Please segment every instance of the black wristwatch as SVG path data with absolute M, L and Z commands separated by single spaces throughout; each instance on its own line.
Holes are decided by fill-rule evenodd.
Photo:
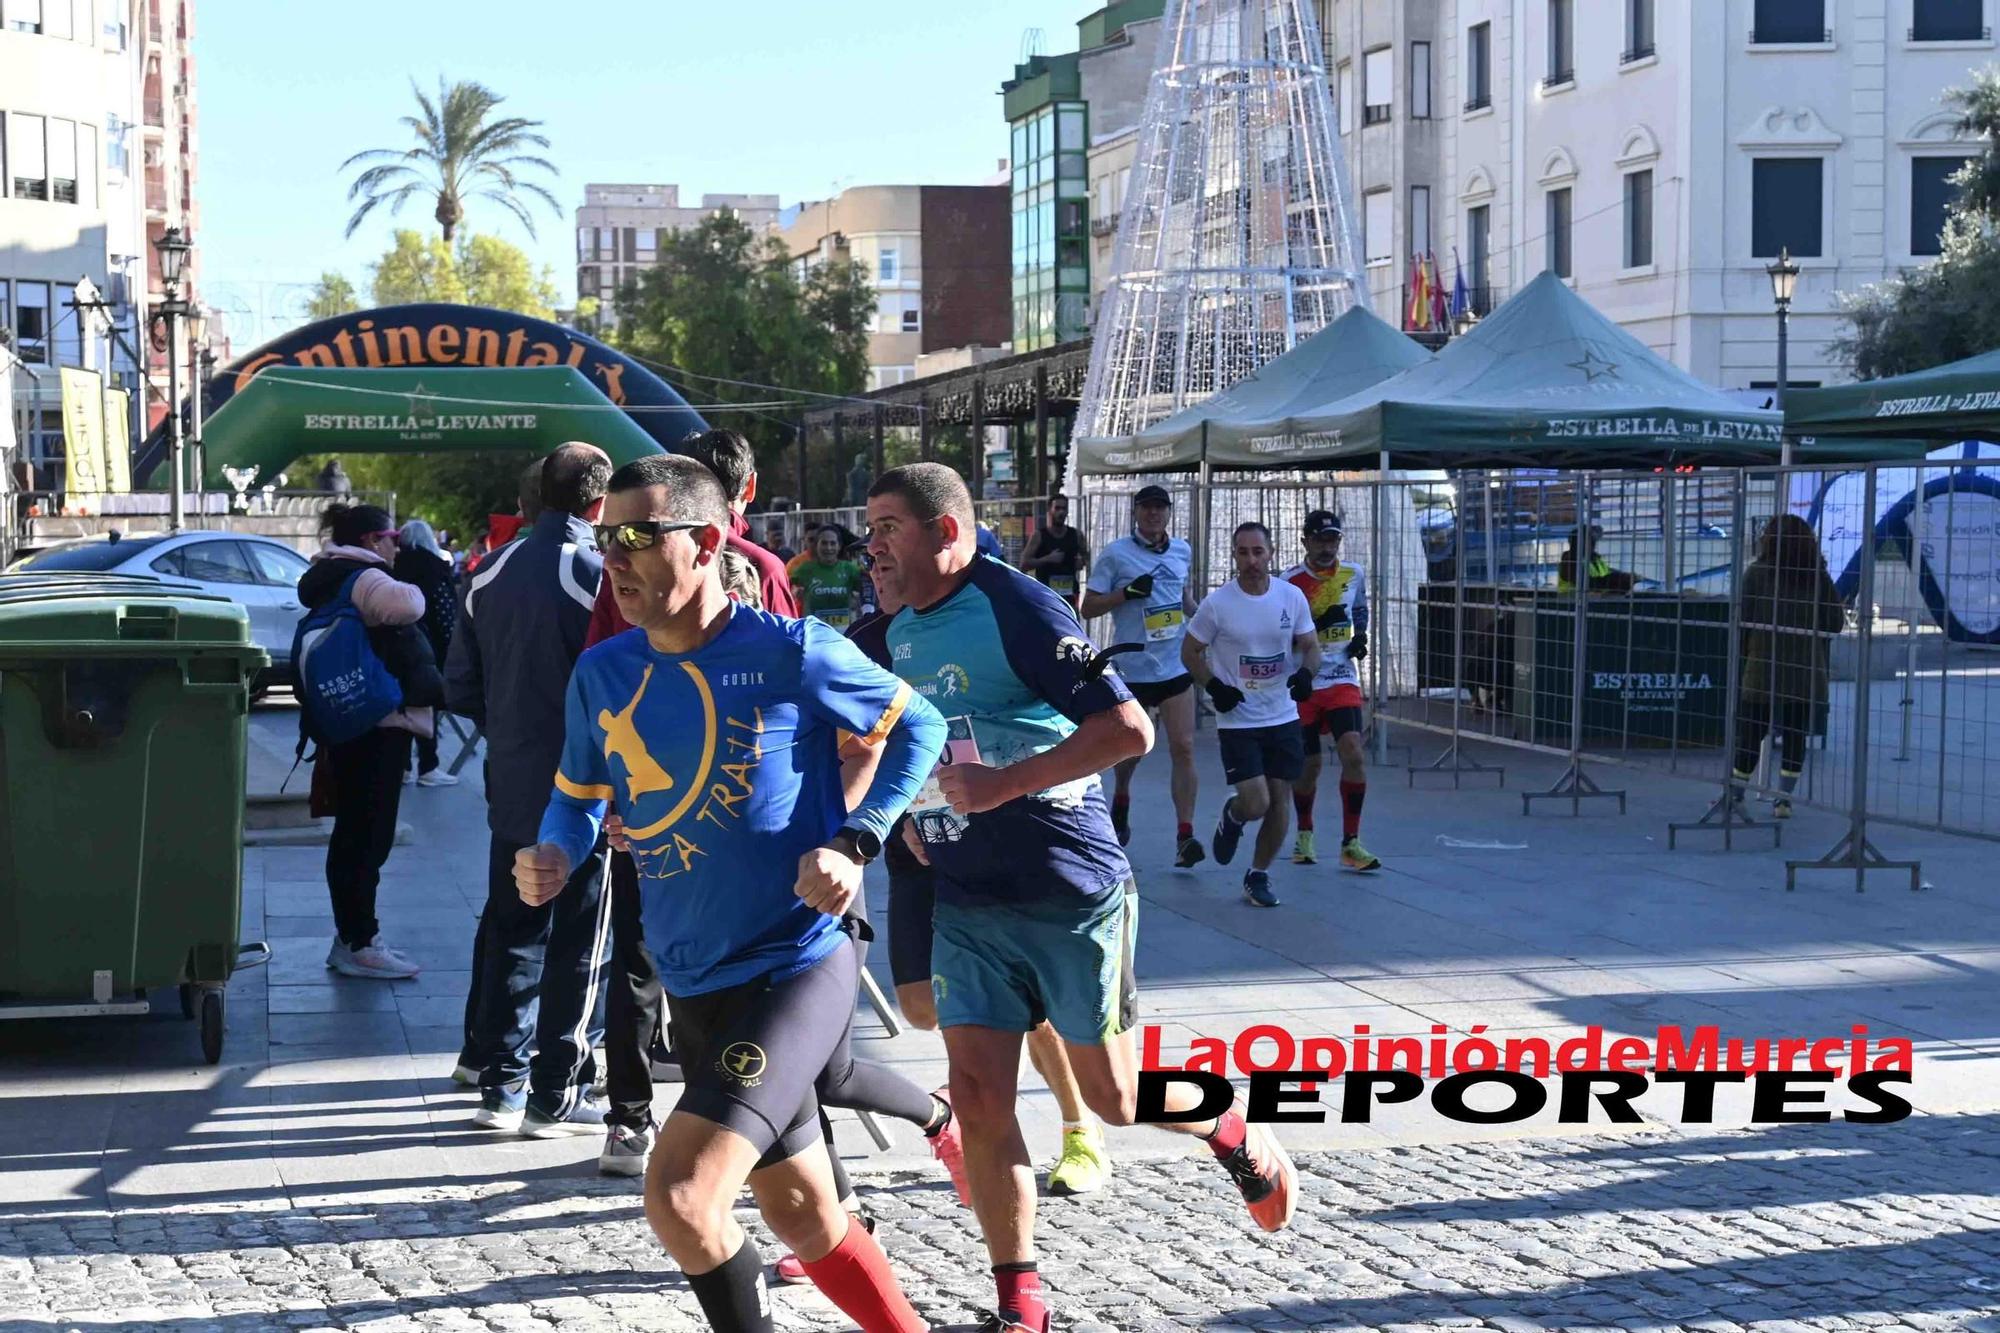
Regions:
M 842 846 L 861 864 L 865 866 L 879 857 L 883 849 L 880 837 L 865 828 L 850 825 L 842 828 L 831 841 Z

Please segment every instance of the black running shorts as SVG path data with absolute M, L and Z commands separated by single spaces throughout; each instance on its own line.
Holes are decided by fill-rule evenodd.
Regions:
M 1124 681 L 1134 699 L 1149 711 L 1159 707 L 1169 700 L 1193 688 L 1193 679 L 1191 674 L 1184 673 L 1163 681 L 1153 682 Z
M 919 861 L 903 842 L 900 833 L 885 849 L 884 859 L 889 880 L 890 969 L 893 982 L 897 987 L 914 983 L 929 984 L 932 974 L 933 915 L 935 900 L 935 880 L 933 868 Z
M 750 1140 L 761 1152 L 758 1169 L 774 1165 L 822 1142 L 813 1083 L 830 1063 L 844 1065 L 858 981 L 854 942 L 843 937 L 837 949 L 807 971 L 777 982 L 760 980 L 692 997 L 666 996 L 685 1085 L 677 1108 L 713 1122 Z

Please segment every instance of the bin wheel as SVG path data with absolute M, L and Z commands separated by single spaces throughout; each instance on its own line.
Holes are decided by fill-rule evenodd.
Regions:
M 201 1047 L 206 1062 L 212 1065 L 220 1063 L 223 1048 L 225 1007 L 223 993 L 218 990 L 207 990 L 201 995 L 200 1024 Z
M 195 1019 L 197 1013 L 197 1005 L 198 989 L 190 983 L 184 983 L 179 986 L 179 1000 L 182 1017 L 189 1020 Z

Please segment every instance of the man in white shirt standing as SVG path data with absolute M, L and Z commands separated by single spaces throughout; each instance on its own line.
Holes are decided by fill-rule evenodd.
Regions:
M 1181 645 L 1182 662 L 1215 704 L 1225 777 L 1235 792 L 1225 803 L 1212 840 L 1212 852 L 1220 865 L 1231 862 L 1246 824 L 1262 820 L 1243 887 L 1246 901 L 1265 908 L 1280 905 L 1267 874 L 1288 830 L 1289 786 L 1302 772 L 1304 756 L 1295 703 L 1310 696 L 1321 651 L 1309 604 L 1298 587 L 1271 576 L 1272 540 L 1264 524 L 1247 521 L 1233 532 L 1232 550 L 1237 577 L 1214 590 L 1197 608 Z

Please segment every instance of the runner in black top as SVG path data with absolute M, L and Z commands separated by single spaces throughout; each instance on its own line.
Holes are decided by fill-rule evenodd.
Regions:
M 1073 605 L 1077 604 L 1082 590 L 1082 572 L 1090 563 L 1089 549 L 1079 530 L 1067 525 L 1069 503 L 1066 496 L 1055 494 L 1048 501 L 1045 521 L 1025 546 L 1019 566 Z

